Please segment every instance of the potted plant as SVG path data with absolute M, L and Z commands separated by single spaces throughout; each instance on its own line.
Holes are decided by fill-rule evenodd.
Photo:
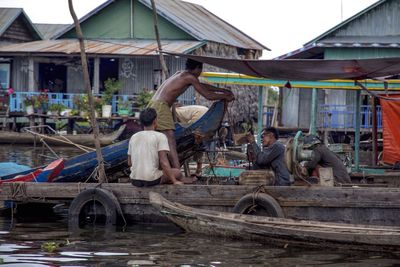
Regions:
M 84 117 L 87 115 L 88 107 L 88 99 L 87 95 L 81 94 L 83 95 L 76 95 L 73 97 L 74 109 L 78 110 L 80 116 Z
M 102 107 L 102 117 L 111 117 L 112 106 L 111 106 L 114 93 L 118 92 L 122 87 L 122 82 L 113 78 L 108 78 L 104 83 L 105 91 L 103 92 L 102 99 L 103 106 Z
M 63 104 L 59 103 L 55 103 L 51 104 L 48 108 L 48 115 L 60 115 L 60 114 L 65 108 L 65 106 Z
M 152 98 L 154 94 L 155 93 L 151 90 L 145 88 L 137 95 L 135 103 L 139 110 L 140 111 L 146 107 Z M 138 117 L 138 114 L 134 115 Z
M 128 100 L 123 100 L 118 103 L 118 112 L 119 116 L 127 116 L 131 115 L 132 105 L 130 101 Z
M 43 113 L 46 113 L 48 109 L 49 103 L 48 94 L 48 89 L 43 89 L 45 90 L 41 90 L 39 95 L 37 97 L 38 104 L 37 105 L 38 107 L 36 108 L 40 109 Z
M 23 102 L 26 110 L 27 115 L 31 115 L 34 114 L 34 107 L 36 100 L 35 101 L 36 97 L 33 95 L 30 95 L 26 96 Z

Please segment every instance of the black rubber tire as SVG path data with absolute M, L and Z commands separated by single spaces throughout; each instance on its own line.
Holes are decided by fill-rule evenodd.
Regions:
M 106 218 L 104 224 L 104 228 L 112 228 L 116 226 L 118 215 L 119 207 L 119 203 L 117 199 L 113 193 L 107 190 L 100 188 L 94 188 L 92 189 L 88 189 L 82 192 L 74 198 L 70 205 L 68 213 L 68 225 L 70 230 L 76 230 L 80 228 L 80 218 L 81 212 L 83 207 L 90 202 L 95 201 L 101 204 L 104 208 Z
M 273 217 L 284 218 L 284 213 L 281 207 L 277 201 L 272 197 L 268 194 L 262 193 L 257 194 L 249 193 L 241 198 L 235 205 L 233 209 L 233 213 L 257 215 Z M 255 198 L 253 201 L 253 196 Z

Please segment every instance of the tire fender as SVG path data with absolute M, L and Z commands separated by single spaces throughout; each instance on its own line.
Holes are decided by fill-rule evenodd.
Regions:
M 87 189 L 76 196 L 71 203 L 69 208 L 68 215 L 68 223 L 69 229 L 80 229 L 80 214 L 84 206 L 91 201 L 95 201 L 101 204 L 104 208 L 106 215 L 105 228 L 114 227 L 116 226 L 118 214 L 121 209 L 118 200 L 113 193 L 105 189 L 101 188 L 93 188 L 91 189 Z
M 265 214 L 257 214 L 271 217 L 285 218 L 284 213 L 279 203 L 271 196 L 267 194 L 263 193 L 253 194 L 255 193 L 249 193 L 242 197 L 235 205 L 233 209 L 233 213 L 246 214 L 251 214 L 250 209 L 254 208 L 257 212 L 257 207 L 261 208 Z M 253 214 L 257 215 L 254 211 Z

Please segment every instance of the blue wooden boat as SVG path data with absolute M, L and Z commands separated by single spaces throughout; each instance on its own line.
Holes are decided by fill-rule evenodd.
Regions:
M 175 135 L 177 143 L 177 149 L 179 156 L 181 162 L 194 154 L 198 150 L 202 149 L 202 142 L 212 137 L 219 128 L 223 119 L 225 113 L 226 105 L 225 101 L 219 101 L 214 103 L 206 113 L 198 120 L 192 124 L 186 127 L 176 123 L 176 128 Z M 53 182 L 81 182 L 86 180 L 93 172 L 97 166 L 96 152 L 92 151 L 72 158 L 65 161 L 64 167 L 60 174 L 54 178 Z M 127 168 L 127 155 L 129 139 L 101 148 L 104 160 L 106 173 L 109 174 Z M 6 179 L 10 179 L 18 175 L 25 175 L 39 168 L 35 168 L 26 171 L 9 175 L 2 177 L 2 180 Z

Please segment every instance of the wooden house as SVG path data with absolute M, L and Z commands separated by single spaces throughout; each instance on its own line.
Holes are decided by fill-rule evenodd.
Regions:
M 150 0 L 109 0 L 80 19 L 89 61 L 89 68 L 92 88 L 94 93 L 102 93 L 105 79 L 112 78 L 122 81 L 123 87 L 119 94 L 130 95 L 138 94 L 144 89 L 156 89 L 160 84 L 160 78 L 161 70 L 157 50 L 157 43 L 155 39 L 152 8 Z M 67 93 L 79 93 L 84 92 L 78 42 L 76 38 L 75 27 L 71 25 L 41 25 L 37 27 L 43 32 L 46 39 L 25 43 L 8 45 L 0 48 L 0 57 L 5 58 L 13 62 L 11 85 L 18 91 L 28 91 L 33 92 L 46 88 L 52 92 Z M 199 5 L 177 0 L 156 1 L 160 36 L 163 51 L 177 53 L 190 53 L 200 55 L 208 55 L 237 58 L 245 58 L 258 59 L 262 54 L 262 50 L 269 49 Z M 165 56 L 170 74 L 184 68 L 185 60 L 172 56 Z M 247 101 L 254 101 L 254 117 L 257 113 L 257 89 L 252 90 L 243 90 L 239 93 L 248 96 Z M 195 94 L 191 88 L 180 98 L 184 103 L 194 103 Z M 206 66 L 205 71 L 213 71 L 218 69 Z M 249 116 L 249 111 L 242 112 L 243 116 Z M 30 71 L 26 71 L 25 65 L 30 65 Z
M 2 47 L 11 44 L 42 40 L 42 37 L 40 33 L 32 23 L 29 18 L 21 8 L 0 8 L 0 47 Z M 11 73 L 12 59 L 7 57 L 0 56 L 0 89 L 8 89 L 11 85 Z
M 277 59 L 354 59 L 392 57 L 400 57 L 400 0 L 381 0 L 370 6 L 305 44 L 302 48 L 282 56 Z M 318 90 L 318 103 L 319 113 L 317 125 L 321 128 L 326 128 L 336 130 L 354 130 L 354 118 L 355 92 L 348 90 Z M 281 125 L 288 127 L 299 127 L 306 128 L 310 126 L 311 89 L 295 89 L 289 90 L 281 89 L 282 104 Z M 368 95 L 362 97 L 362 130 L 370 131 L 371 125 L 371 110 Z

